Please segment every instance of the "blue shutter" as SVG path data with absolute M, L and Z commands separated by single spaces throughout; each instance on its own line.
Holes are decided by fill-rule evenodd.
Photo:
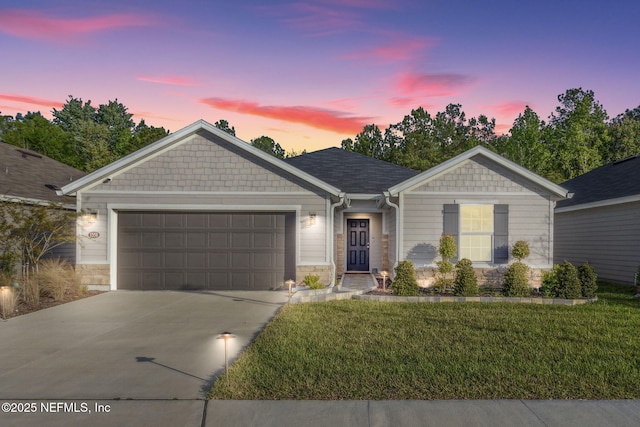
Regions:
M 459 248 L 459 204 L 444 204 L 443 207 L 443 234 L 447 234 L 451 235 L 455 238 L 456 244 Z M 457 262 L 457 256 L 452 262 Z
M 509 254 L 508 239 L 508 222 L 509 206 L 505 204 L 494 205 L 494 246 L 493 250 L 494 254 L 494 264 L 504 264 L 508 263 Z

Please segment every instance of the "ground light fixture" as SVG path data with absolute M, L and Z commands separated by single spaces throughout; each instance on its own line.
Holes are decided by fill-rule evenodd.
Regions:
M 235 338 L 236 336 L 229 332 L 224 332 L 220 334 L 219 334 L 217 338 L 217 339 L 221 339 L 224 340 L 224 348 L 225 368 L 225 372 L 227 385 L 228 388 L 230 384 L 229 380 L 228 363 L 228 341 L 231 339 Z
M 286 285 L 287 283 L 288 289 L 288 302 L 290 305 L 292 294 L 292 287 L 295 283 L 295 281 L 290 279 L 285 282 Z
M 383 290 L 386 290 L 386 277 L 388 276 L 388 272 L 386 271 L 382 271 L 381 273 L 383 280 Z

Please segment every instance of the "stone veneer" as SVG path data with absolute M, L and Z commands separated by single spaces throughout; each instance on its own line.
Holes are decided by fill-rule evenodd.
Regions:
M 110 265 L 106 264 L 96 264 L 92 265 L 88 264 L 78 264 L 75 268 L 81 279 L 81 285 L 86 285 L 89 290 L 110 290 Z
M 297 280 L 295 281 L 300 284 L 306 275 L 316 275 L 320 276 L 320 281 L 323 285 L 328 286 L 331 282 L 331 274 L 332 270 L 330 265 L 320 265 L 316 266 L 310 265 L 312 266 L 297 266 L 296 271 Z
M 477 278 L 479 286 L 488 286 L 501 289 L 503 280 L 507 267 L 498 267 L 496 268 L 474 268 L 475 274 Z M 433 287 L 438 273 L 436 266 L 428 268 L 416 268 L 416 274 L 419 286 L 424 287 Z M 529 283 L 531 287 L 536 288 L 540 287 L 542 283 L 542 276 L 545 271 L 550 271 L 550 269 L 530 268 L 529 275 Z M 454 277 L 452 272 L 451 277 Z

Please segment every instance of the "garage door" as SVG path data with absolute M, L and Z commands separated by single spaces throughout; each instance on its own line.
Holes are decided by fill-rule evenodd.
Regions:
M 265 290 L 281 286 L 284 280 L 295 278 L 295 213 L 287 213 L 135 212 L 118 212 L 118 246 L 117 250 L 118 288 L 136 290 L 188 289 L 237 290 Z

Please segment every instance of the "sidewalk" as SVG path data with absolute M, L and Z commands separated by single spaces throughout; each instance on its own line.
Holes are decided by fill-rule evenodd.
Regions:
M 37 425 L 74 427 L 90 425 L 95 427 L 152 425 L 157 426 L 213 427 L 224 426 L 240 427 L 245 426 L 348 427 L 425 426 L 508 426 L 526 427 L 533 426 L 619 427 L 640 425 L 640 400 L 588 401 L 553 400 L 549 401 L 523 400 L 379 401 L 250 401 L 218 400 L 206 401 L 196 400 L 107 400 L 65 401 L 68 405 L 67 410 L 45 413 L 40 410 L 41 403 L 50 408 L 65 409 L 52 401 L 33 401 L 39 407 L 36 413 L 0 413 L 0 426 L 28 426 Z M 83 402 L 90 411 L 82 413 Z M 73 408 L 73 402 L 78 410 L 74 412 L 66 411 Z M 96 408 L 108 409 L 108 411 L 96 412 Z M 30 402 L 24 401 L 12 401 L 25 404 Z

